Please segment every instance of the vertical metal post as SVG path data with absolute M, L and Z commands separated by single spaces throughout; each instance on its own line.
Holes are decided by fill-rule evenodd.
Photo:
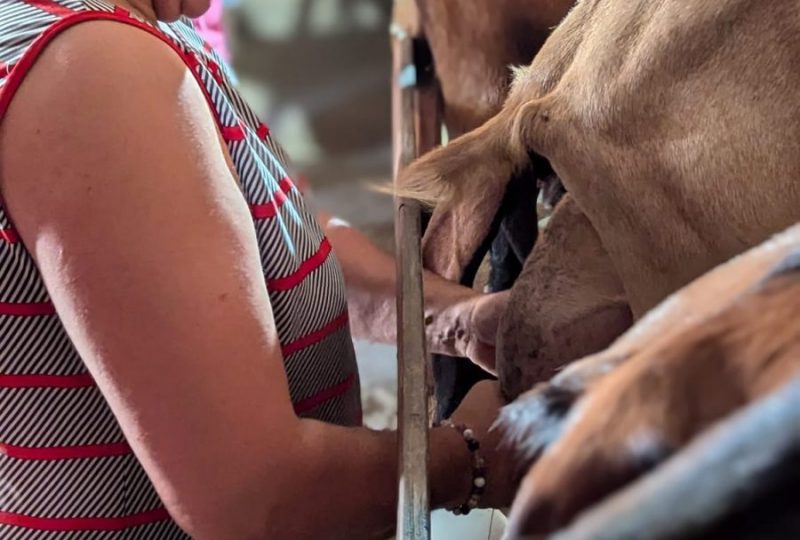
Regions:
M 430 366 L 425 345 L 422 270 L 420 207 L 416 202 L 397 198 L 395 202 L 395 238 L 398 284 L 397 299 L 398 379 L 398 439 L 399 479 L 397 540 L 430 540 L 430 506 L 428 481 L 430 401 Z M 392 119 L 393 123 L 394 168 L 395 180 L 400 171 L 418 156 L 438 144 L 440 125 L 438 109 L 438 92 L 433 84 L 424 84 L 414 39 L 406 28 L 393 24 L 392 33 L 393 73 Z

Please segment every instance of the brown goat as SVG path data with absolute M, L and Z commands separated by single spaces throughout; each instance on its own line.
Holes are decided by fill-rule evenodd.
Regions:
M 484 226 L 509 177 L 527 165 L 531 151 L 546 156 L 597 234 L 597 248 L 608 253 L 607 271 L 617 275 L 636 319 L 674 291 L 706 271 L 797 221 L 800 204 L 800 108 L 800 72 L 793 68 L 800 51 L 800 4 L 783 0 L 764 4 L 738 0 L 686 4 L 678 0 L 581 0 L 552 34 L 528 69 L 518 77 L 503 110 L 479 128 L 416 162 L 404 175 L 405 194 L 429 201 L 449 200 L 449 208 L 481 209 L 472 214 L 472 224 L 461 223 L 464 236 Z M 467 249 L 442 235 L 439 244 L 431 237 L 429 249 L 448 254 L 455 267 Z M 531 370 L 523 356 L 510 357 L 500 348 L 498 363 Z M 535 328 L 547 322 L 535 319 L 527 323 Z

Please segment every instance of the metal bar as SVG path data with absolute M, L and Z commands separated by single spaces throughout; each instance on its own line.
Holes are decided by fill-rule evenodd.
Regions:
M 395 202 L 395 235 L 398 284 L 397 297 L 398 381 L 398 452 L 399 482 L 397 528 L 397 538 L 404 540 L 430 540 L 430 507 L 428 477 L 429 447 L 428 429 L 431 416 L 430 386 L 431 382 L 430 365 L 425 345 L 422 279 L 421 234 L 420 207 L 416 202 L 397 198 Z M 420 78 L 419 58 L 415 51 L 415 39 L 405 25 L 395 24 L 392 29 L 393 72 L 392 99 L 394 174 L 396 180 L 400 171 L 416 158 L 439 143 L 440 121 L 438 94 L 432 77 Z

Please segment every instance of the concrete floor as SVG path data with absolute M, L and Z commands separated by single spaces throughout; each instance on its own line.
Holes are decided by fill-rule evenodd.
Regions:
M 369 182 L 389 180 L 391 171 L 390 106 L 390 56 L 388 32 L 392 0 L 226 0 L 228 7 L 226 18 L 229 40 L 241 89 L 251 104 L 266 121 L 312 186 L 316 204 L 347 220 L 366 233 L 381 247 L 390 250 L 393 244 L 391 199 L 367 190 Z M 362 380 L 362 394 L 366 424 L 376 429 L 394 428 L 396 424 L 396 351 L 395 347 L 357 341 L 356 347 Z M 500 513 L 480 512 L 459 519 L 445 512 L 435 512 L 432 519 L 432 540 L 475 540 L 500 539 L 504 520 Z

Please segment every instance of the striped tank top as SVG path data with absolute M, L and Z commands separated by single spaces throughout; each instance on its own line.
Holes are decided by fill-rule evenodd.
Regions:
M 0 536 L 3 540 L 162 539 L 187 538 L 169 516 L 140 464 L 131 452 L 116 421 L 65 332 L 31 256 L 19 238 L 0 198 Z M 230 83 L 228 68 L 197 34 L 188 20 L 154 26 L 104 0 L 0 0 L 0 120 L 38 54 L 59 32 L 87 20 L 109 20 L 135 26 L 168 44 L 184 61 L 206 95 L 240 180 L 241 190 L 250 207 L 296 414 L 342 425 L 360 424 L 360 392 L 355 357 L 349 330 L 343 277 L 330 245 L 289 178 L 284 152 Z

